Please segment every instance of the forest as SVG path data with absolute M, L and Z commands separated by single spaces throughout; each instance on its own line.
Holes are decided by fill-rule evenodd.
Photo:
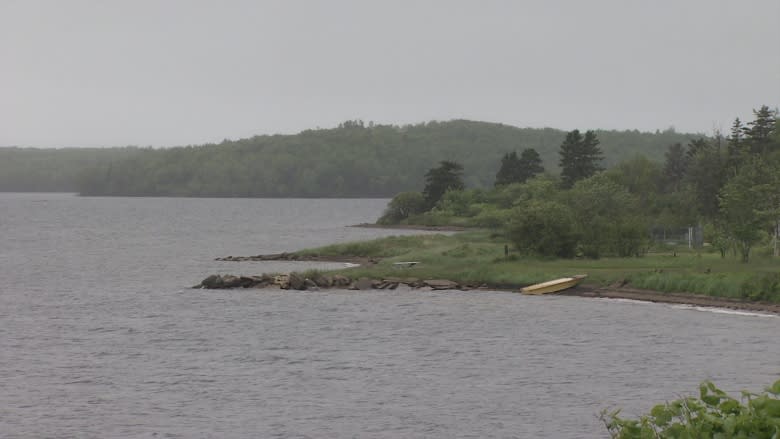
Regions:
M 617 256 L 642 256 L 655 243 L 681 241 L 687 232 L 690 245 L 700 248 L 705 241 L 722 256 L 733 254 L 748 263 L 752 249 L 766 243 L 774 256 L 780 255 L 777 236 L 780 226 L 780 135 L 776 111 L 763 106 L 753 111 L 754 119 L 746 123 L 736 118 L 729 133 L 692 139 L 684 144 L 679 142 L 667 145 L 662 161 L 638 156 L 607 166 L 608 153 L 601 149 L 600 132 L 574 130 L 566 134 L 558 149 L 560 172 L 550 173 L 533 147 L 506 154 L 494 166 L 496 170 L 492 188 L 466 188 L 461 177 L 467 166 L 446 159 L 423 175 L 426 181 L 422 191 L 407 191 L 396 195 L 378 222 L 385 224 L 395 223 L 481 227 L 503 231 L 521 253 L 558 258 Z
M 294 135 L 266 135 L 205 145 L 168 148 L 46 149 L 0 148 L 0 191 L 76 191 L 84 195 L 228 197 L 391 197 L 401 191 L 419 190 L 424 183 L 424 173 L 444 157 L 464 164 L 463 184 L 472 188 L 490 187 L 494 180 L 497 160 L 510 151 L 532 148 L 537 151 L 546 169 L 556 172 L 558 159 L 558 147 L 566 135 L 565 131 L 549 128 L 522 128 L 501 124 L 460 120 L 422 123 L 402 126 L 377 124 L 356 120 L 345 122 L 334 128 L 306 130 Z M 634 131 L 596 131 L 604 154 L 604 166 L 610 166 L 640 154 L 655 160 L 662 159 L 666 146 L 676 143 L 685 143 L 701 135 L 682 134 L 669 129 L 653 133 Z
M 120 161 L 138 154 L 142 150 L 134 147 L 112 148 L 75 148 L 47 149 L 8 147 L 1 147 L 0 152 L 0 192 L 79 192 L 79 183 L 86 170 L 107 166 L 113 162 Z

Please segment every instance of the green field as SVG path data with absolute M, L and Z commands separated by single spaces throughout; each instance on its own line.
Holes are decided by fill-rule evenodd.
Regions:
M 424 279 L 448 279 L 464 284 L 476 285 L 485 284 L 492 287 L 514 288 L 560 277 L 584 273 L 589 275 L 588 283 L 604 286 L 619 282 L 632 287 L 667 292 L 682 292 L 741 299 L 780 302 L 780 258 L 756 257 L 750 264 L 743 264 L 731 257 L 723 258 L 717 253 L 691 251 L 686 248 L 670 249 L 654 252 L 638 258 L 562 259 L 547 260 L 517 255 L 503 236 L 485 231 L 470 231 L 451 235 L 396 236 L 369 241 L 340 244 L 300 251 L 299 255 L 370 257 L 382 259 L 378 264 L 348 269 L 343 273 L 353 278 L 412 277 Z M 392 263 L 400 261 L 419 261 L 419 265 L 409 268 L 397 269 Z M 509 257 L 504 254 L 504 245 L 509 245 Z

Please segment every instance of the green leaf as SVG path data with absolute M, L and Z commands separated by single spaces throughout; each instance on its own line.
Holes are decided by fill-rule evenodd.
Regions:
M 672 419 L 673 413 L 666 404 L 659 404 L 652 408 L 650 413 L 653 418 L 655 424 L 662 427 L 667 425 Z
M 776 395 L 780 395 L 780 380 L 778 380 L 774 382 L 774 383 L 771 387 L 767 389 L 768 392 L 773 394 Z

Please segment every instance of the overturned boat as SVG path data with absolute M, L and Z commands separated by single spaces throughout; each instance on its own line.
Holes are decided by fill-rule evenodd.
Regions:
M 521 289 L 520 292 L 526 295 L 538 295 L 554 293 L 576 286 L 588 276 L 586 274 L 582 274 L 571 277 L 566 277 L 528 286 Z

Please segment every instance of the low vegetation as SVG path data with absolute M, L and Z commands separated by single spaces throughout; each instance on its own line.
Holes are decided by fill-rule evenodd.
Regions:
M 688 397 L 655 406 L 648 414 L 636 419 L 624 419 L 619 416 L 619 411 L 608 413 L 602 413 L 602 418 L 612 438 L 619 439 L 690 438 L 740 438 L 773 439 L 780 437 L 780 380 L 776 382 L 764 392 L 759 394 L 743 392 L 741 400 L 734 398 L 710 382 L 702 383 L 699 390 L 699 397 Z
M 732 260 L 721 258 L 717 250 L 697 251 L 681 247 L 650 248 L 642 258 L 603 257 L 599 259 L 580 258 L 541 258 L 524 254 L 515 249 L 504 235 L 487 230 L 476 230 L 449 235 L 441 234 L 390 237 L 367 241 L 332 245 L 298 252 L 302 255 L 360 257 L 380 259 L 377 264 L 348 269 L 343 273 L 353 278 L 413 277 L 423 279 L 443 278 L 470 285 L 486 285 L 497 288 L 514 288 L 555 278 L 583 273 L 589 274 L 588 282 L 604 286 L 618 284 L 667 292 L 686 292 L 726 298 L 780 302 L 780 261 L 770 256 L 757 257 L 751 264 L 734 264 Z M 414 261 L 421 263 L 410 268 L 397 269 L 393 262 Z

